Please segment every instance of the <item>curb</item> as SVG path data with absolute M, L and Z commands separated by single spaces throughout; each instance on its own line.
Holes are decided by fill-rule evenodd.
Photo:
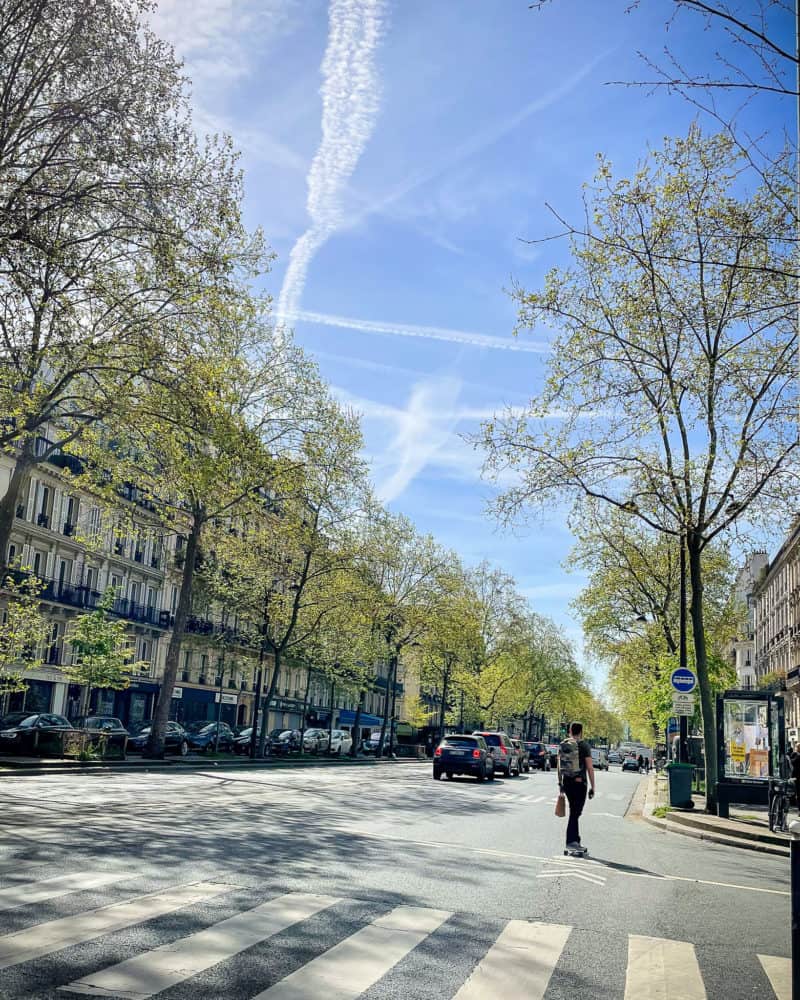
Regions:
M 206 771 L 216 768 L 228 770 L 283 770 L 340 767 L 371 767 L 407 763 L 425 763 L 415 758 L 398 758 L 394 760 L 377 760 L 372 757 L 352 760 L 271 761 L 267 760 L 229 761 L 212 760 L 170 761 L 151 760 L 129 762 L 69 762 L 57 765 L 0 764 L 0 777 L 8 777 L 71 774 L 145 772 L 177 772 Z
M 784 847 L 778 844 L 768 843 L 760 840 L 727 835 L 723 833 L 702 828 L 701 821 L 695 818 L 695 824 L 672 822 L 668 817 L 663 819 L 652 816 L 655 806 L 655 774 L 649 780 L 645 798 L 645 803 L 641 818 L 646 822 L 662 831 L 705 841 L 709 843 L 783 857 L 789 857 L 789 846 Z

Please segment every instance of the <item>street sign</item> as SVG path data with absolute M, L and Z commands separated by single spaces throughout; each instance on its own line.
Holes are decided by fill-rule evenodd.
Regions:
M 671 682 L 675 691 L 683 693 L 688 693 L 694 690 L 696 683 L 696 677 L 693 671 L 686 668 L 679 667 L 672 672 L 671 677 Z
M 675 692 L 673 695 L 673 713 L 677 716 L 690 716 L 694 714 L 695 699 L 693 694 Z

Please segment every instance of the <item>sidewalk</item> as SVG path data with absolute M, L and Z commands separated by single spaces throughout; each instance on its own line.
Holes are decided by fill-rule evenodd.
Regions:
M 315 757 L 267 758 L 252 760 L 248 757 L 212 758 L 199 754 L 182 757 L 168 757 L 162 760 L 136 757 L 124 761 L 118 760 L 80 761 L 72 759 L 0 756 L 0 777 L 16 775 L 46 775 L 95 772 L 129 772 L 176 770 L 206 770 L 214 768 L 235 769 L 277 769 L 313 767 L 354 767 L 387 765 L 411 761 L 421 762 L 418 758 L 377 759 L 373 757 L 343 758 L 319 758 Z
M 642 817 L 645 821 L 668 832 L 676 833 L 723 845 L 788 857 L 790 838 L 788 834 L 770 832 L 765 808 L 754 806 L 731 806 L 729 820 L 705 814 L 705 797 L 694 795 L 695 810 L 668 808 L 667 775 L 653 772 L 647 780 Z M 663 810 L 668 810 L 662 815 L 653 815 Z

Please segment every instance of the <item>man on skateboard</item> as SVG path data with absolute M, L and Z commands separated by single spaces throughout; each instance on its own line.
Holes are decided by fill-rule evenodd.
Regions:
M 588 850 L 580 844 L 579 821 L 587 796 L 587 779 L 591 787 L 588 793 L 590 800 L 595 796 L 595 778 L 590 746 L 582 737 L 583 728 L 581 722 L 574 722 L 569 726 L 569 737 L 560 743 L 558 757 L 558 774 L 559 788 L 565 795 L 569 805 L 569 815 L 566 834 L 566 849 L 564 853 L 585 855 Z

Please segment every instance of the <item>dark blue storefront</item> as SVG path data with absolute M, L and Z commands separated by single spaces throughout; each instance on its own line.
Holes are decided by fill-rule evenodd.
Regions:
M 170 718 L 184 725 L 192 722 L 203 721 L 216 721 L 218 706 L 216 699 L 218 692 L 213 689 L 190 688 L 184 685 L 175 689 L 181 696 L 172 698 L 170 709 Z M 228 703 L 224 699 L 220 711 L 220 720 L 233 727 L 237 724 L 237 703 Z

